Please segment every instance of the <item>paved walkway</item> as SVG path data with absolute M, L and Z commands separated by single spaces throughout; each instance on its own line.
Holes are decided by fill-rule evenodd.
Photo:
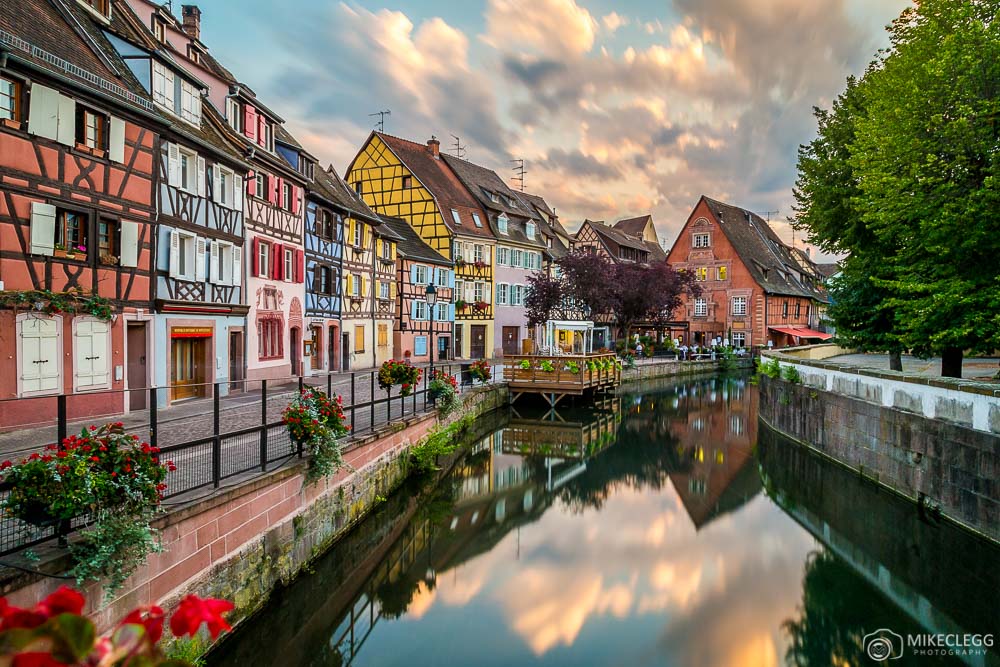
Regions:
M 963 361 L 963 378 L 982 381 L 994 379 L 1000 369 L 1000 358 L 974 358 L 966 357 Z M 885 354 L 848 354 L 828 358 L 823 361 L 841 363 L 846 365 L 889 370 L 889 357 Z M 940 377 L 941 362 L 940 358 L 921 359 L 910 356 L 902 356 L 903 372 L 936 377 Z

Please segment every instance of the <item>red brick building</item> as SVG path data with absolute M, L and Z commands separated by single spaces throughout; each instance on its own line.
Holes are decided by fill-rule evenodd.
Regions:
M 727 339 L 736 347 L 772 346 L 781 347 L 825 339 L 831 336 L 818 330 L 819 308 L 828 301 L 822 286 L 822 276 L 811 262 L 806 263 L 781 241 L 766 221 L 752 212 L 702 196 L 694 208 L 668 255 L 668 261 L 674 268 L 694 271 L 703 294 L 697 298 L 686 297 L 676 317 L 689 323 L 689 330 L 680 334 L 686 343 L 707 344 L 714 338 Z

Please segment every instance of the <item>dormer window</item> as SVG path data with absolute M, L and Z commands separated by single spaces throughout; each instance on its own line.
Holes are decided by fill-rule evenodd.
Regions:
M 152 94 L 155 102 L 172 112 L 174 109 L 174 73 L 159 62 L 153 62 L 152 67 Z
M 196 125 L 200 125 L 202 112 L 200 91 L 193 85 L 186 81 L 181 80 L 181 101 L 180 116 L 185 120 Z
M 497 219 L 498 231 L 503 234 L 508 234 L 508 217 L 504 214 L 500 214 Z
M 166 43 L 166 29 L 165 22 L 158 17 L 154 16 L 152 20 L 152 30 L 156 40 L 162 43 Z
M 96 12 L 105 18 L 110 18 L 110 14 L 111 10 L 110 5 L 110 0 L 79 0 L 80 3 Z
M 525 231 L 526 235 L 529 239 L 533 240 L 535 239 L 536 231 L 535 224 L 532 222 L 527 222 L 525 225 Z
M 240 106 L 236 99 L 231 97 L 226 97 L 226 114 L 227 120 L 233 129 L 238 132 L 242 132 L 242 126 L 241 121 L 242 117 L 241 113 Z
M 194 63 L 200 63 L 200 53 L 197 48 L 192 43 L 188 47 L 188 58 Z
M 454 221 L 456 225 L 461 225 L 461 222 L 459 214 L 457 210 L 453 209 L 451 209 L 451 213 L 453 220 Z
M 493 192 L 489 193 L 491 200 L 495 203 L 499 203 L 500 199 L 498 194 Z
M 473 213 L 473 219 L 474 223 L 477 228 L 482 228 L 482 222 L 478 214 L 479 213 Z

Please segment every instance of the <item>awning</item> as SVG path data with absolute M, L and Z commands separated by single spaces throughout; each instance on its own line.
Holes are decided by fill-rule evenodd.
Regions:
M 821 332 L 805 327 L 791 327 L 793 326 L 783 327 L 772 326 L 768 329 L 781 333 L 800 338 L 809 338 L 822 340 L 826 340 L 832 338 L 832 334 Z

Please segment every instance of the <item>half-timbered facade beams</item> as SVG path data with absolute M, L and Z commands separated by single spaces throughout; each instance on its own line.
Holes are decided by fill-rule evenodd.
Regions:
M 342 293 L 342 278 L 341 267 L 343 251 L 344 217 L 325 201 L 318 201 L 310 197 L 306 205 L 305 236 L 307 347 L 308 369 L 312 371 L 332 371 L 340 368 L 341 360 L 340 318 Z
M 368 368 L 375 366 L 377 337 L 374 321 L 376 287 L 375 282 L 375 254 L 376 236 L 373 222 L 350 216 L 345 221 L 345 233 L 342 266 L 342 343 L 345 347 L 344 360 L 348 362 L 344 370 Z

